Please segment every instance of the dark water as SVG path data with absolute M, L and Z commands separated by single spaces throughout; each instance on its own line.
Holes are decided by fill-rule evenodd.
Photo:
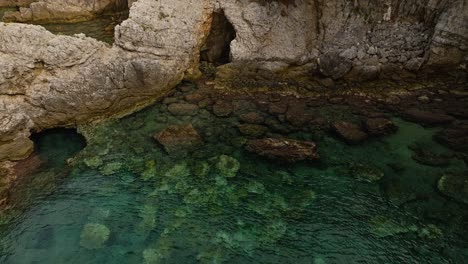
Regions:
M 452 153 L 433 141 L 432 136 L 438 129 L 430 129 L 394 118 L 400 130 L 395 134 L 354 146 L 348 146 L 327 133 L 318 132 L 298 132 L 287 135 L 292 138 L 317 141 L 323 162 L 313 164 L 299 163 L 289 166 L 269 162 L 245 151 L 242 145 L 244 139 L 236 128 L 237 118 L 219 118 L 202 108 L 196 116 L 172 116 L 163 104 L 158 104 L 129 117 L 83 130 L 89 139 L 88 145 L 74 160 L 71 170 L 55 188 L 52 194 L 34 198 L 34 206 L 4 225 L 1 238 L 1 263 L 311 263 L 464 263 L 468 257 L 467 231 L 468 207 L 439 194 L 436 185 L 442 172 L 467 169 L 461 160 L 452 158 L 448 167 L 441 168 L 422 165 L 412 159 L 414 143 L 438 153 Z M 183 124 L 192 123 L 205 140 L 205 146 L 184 158 L 170 158 L 151 136 L 171 124 Z M 70 157 L 68 137 L 50 137 L 39 144 L 41 152 L 63 161 Z M 361 181 L 348 169 L 356 164 L 385 174 L 379 182 Z M 217 165 L 227 156 L 238 160 L 240 168 L 235 177 L 226 177 L 228 173 Z

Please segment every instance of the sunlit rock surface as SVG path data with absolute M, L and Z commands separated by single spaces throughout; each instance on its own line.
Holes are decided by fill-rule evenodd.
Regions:
M 188 0 L 162 1 L 141 0 L 127 2 L 131 7 L 129 18 L 115 29 L 115 43 L 112 47 L 83 35 L 71 37 L 53 35 L 39 26 L 0 23 L 0 114 L 3 118 L 14 115 L 22 125 L 1 127 L 15 138 L 26 138 L 31 131 L 60 126 L 70 126 L 96 119 L 132 112 L 162 96 L 183 78 L 198 76 L 199 52 L 203 47 L 212 27 L 213 13 L 223 14 L 234 28 L 236 37 L 230 44 L 230 57 L 236 67 L 245 68 L 246 62 L 251 66 L 274 72 L 282 71 L 294 65 L 301 74 L 323 73 L 333 78 L 370 79 L 390 72 L 415 71 L 437 65 L 444 65 L 448 68 L 464 68 L 467 52 L 467 30 L 468 0 L 446 1 L 389 1 L 386 5 L 369 1 L 316 1 L 298 0 L 286 5 L 281 1 L 266 1 Z M 50 6 L 46 0 L 36 4 Z M 76 10 L 87 10 L 85 6 L 79 6 Z M 106 5 L 107 1 L 100 1 L 98 5 Z M 335 68 L 340 65 L 349 65 L 345 68 Z M 51 11 L 53 15 L 66 16 Z M 75 1 L 70 1 L 70 6 L 74 6 Z M 0 136 L 3 145 L 4 138 Z

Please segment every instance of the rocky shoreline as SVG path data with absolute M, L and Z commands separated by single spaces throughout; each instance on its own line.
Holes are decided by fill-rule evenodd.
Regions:
M 407 120 L 427 126 L 448 126 L 437 139 L 453 149 L 466 143 L 467 90 L 468 33 L 464 24 L 468 15 L 466 0 L 448 1 L 390 1 L 384 6 L 370 2 L 360 3 L 333 1 L 331 5 L 318 1 L 296 0 L 292 5 L 274 1 L 250 1 L 178 0 L 156 4 L 150 0 L 129 1 L 103 1 L 89 9 L 89 3 L 77 0 L 66 11 L 58 12 L 50 1 L 42 0 L 7 16 L 16 21 L 73 21 L 77 18 L 89 19 L 110 8 L 131 6 L 129 18 L 115 28 L 115 42 L 112 46 L 82 35 L 56 36 L 39 26 L 0 22 L 0 161 L 3 167 L 12 167 L 11 162 L 29 157 L 34 147 L 30 134 L 56 127 L 75 127 L 110 118 L 125 116 L 172 94 L 161 102 L 172 115 L 192 116 L 203 110 L 211 111 L 218 117 L 239 117 L 238 130 L 246 136 L 254 138 L 298 131 L 323 130 L 337 135 L 349 144 L 358 144 L 395 130 L 388 120 L 388 115 L 397 115 Z M 328 119 L 319 113 L 329 105 L 339 108 L 348 106 L 359 118 Z M 173 88 L 183 80 L 180 90 L 190 81 L 198 87 L 197 92 L 178 98 L 180 91 Z M 259 116 L 246 111 L 253 105 L 268 115 Z M 234 101 L 247 101 L 248 105 L 234 105 Z

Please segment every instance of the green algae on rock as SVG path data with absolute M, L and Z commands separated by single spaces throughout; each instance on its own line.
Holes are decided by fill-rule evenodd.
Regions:
M 101 224 L 95 223 L 89 223 L 84 226 L 80 236 L 81 240 L 80 241 L 80 245 L 85 248 L 90 250 L 94 249 L 98 249 L 103 247 L 105 242 L 108 240 L 110 234 L 110 230 L 105 226 Z

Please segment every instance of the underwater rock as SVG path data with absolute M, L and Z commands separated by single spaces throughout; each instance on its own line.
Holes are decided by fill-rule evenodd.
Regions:
M 267 132 L 268 128 L 264 126 L 255 124 L 241 124 L 237 126 L 239 130 L 243 135 L 256 138 L 257 137 L 259 137 L 263 135 Z
M 195 116 L 198 112 L 199 109 L 198 105 L 186 103 L 173 103 L 168 106 L 168 111 L 172 114 L 178 116 Z
M 98 156 L 91 156 L 93 157 L 88 157 L 83 160 L 86 166 L 90 167 L 88 168 L 96 169 L 102 165 L 103 163 L 102 159 Z
M 110 234 L 110 230 L 104 225 L 96 223 L 89 223 L 84 226 L 84 227 L 81 233 L 80 238 L 80 245 L 83 247 L 87 249 L 97 249 L 101 248 L 108 239 Z
M 444 194 L 458 201 L 468 204 L 468 175 L 465 171 L 464 173 L 449 173 L 445 174 L 439 179 L 437 187 Z
M 156 175 L 156 161 L 154 160 L 150 160 L 145 163 L 145 169 L 141 174 L 141 178 L 146 181 L 152 178 Z
M 402 115 L 402 116 L 405 120 L 431 126 L 434 125 L 439 125 L 452 123 L 455 119 L 451 116 L 441 113 L 437 113 L 415 109 L 409 109 L 405 111 L 404 111 Z
M 411 148 L 414 152 L 413 156 L 412 154 L 412 159 L 419 163 L 423 165 L 438 167 L 445 167 L 449 165 L 451 156 L 442 154 L 437 154 L 428 149 L 421 147 L 415 147 Z
M 372 136 L 380 136 L 385 135 L 396 132 L 398 128 L 390 119 L 384 118 L 370 118 L 365 121 L 365 127 L 367 132 Z
M 357 144 L 367 139 L 367 134 L 361 130 L 361 129 L 358 125 L 344 121 L 340 121 L 332 124 L 332 130 L 341 138 L 347 143 L 350 144 Z
M 231 178 L 236 176 L 240 168 L 240 164 L 238 160 L 232 157 L 225 155 L 220 155 L 216 164 L 216 168 L 220 175 L 223 176 L 227 178 Z
M 265 120 L 263 116 L 256 112 L 248 112 L 250 113 L 243 114 L 239 116 L 240 121 L 250 124 L 262 124 Z
M 174 165 L 170 170 L 168 170 L 165 174 L 166 177 L 176 178 L 185 177 L 190 175 L 190 171 L 186 163 L 182 163 Z
M 104 175 L 110 175 L 114 174 L 119 171 L 122 167 L 123 166 L 122 163 L 118 162 L 112 162 L 106 164 L 100 168 L 100 172 Z
M 443 237 L 443 233 L 441 229 L 436 226 L 432 224 L 430 224 L 425 227 L 421 228 L 418 235 L 419 237 L 432 240 L 439 239 L 442 237 Z
M 310 161 L 317 160 L 319 157 L 316 144 L 314 142 L 306 141 L 300 141 L 291 139 L 279 138 L 267 138 L 261 139 L 249 140 L 246 145 L 246 149 L 249 151 L 265 157 L 272 160 L 289 163 L 300 161 Z
M 419 231 L 416 225 L 408 223 L 401 221 L 395 221 L 386 217 L 382 215 L 377 215 L 370 220 L 371 232 L 379 237 L 384 237 L 393 236 L 397 234 L 415 232 Z
M 460 124 L 445 129 L 437 133 L 434 137 L 435 140 L 441 144 L 446 146 L 454 150 L 468 152 L 468 124 Z
M 350 172 L 351 176 L 361 181 L 370 182 L 370 183 L 379 181 L 380 179 L 384 177 L 384 173 L 381 171 L 375 168 L 368 165 L 362 164 L 356 164 L 350 167 L 350 169 L 349 174 Z
M 230 116 L 233 111 L 233 107 L 231 103 L 226 101 L 218 100 L 213 106 L 213 112 L 216 116 L 221 117 L 226 117 Z
M 156 213 L 157 211 L 155 207 L 151 205 L 147 204 L 145 204 L 140 208 L 138 216 L 142 219 L 141 220 L 136 226 L 136 232 L 141 235 L 145 237 L 147 237 L 152 230 L 156 227 Z
M 165 150 L 171 155 L 185 155 L 189 152 L 194 150 L 200 147 L 204 143 L 201 137 L 192 125 L 191 123 L 186 125 L 172 125 L 168 127 L 162 131 L 154 135 L 154 137 L 160 144 L 164 146 Z
M 199 162 L 201 163 L 197 163 L 192 169 L 193 174 L 199 177 L 205 177 L 209 172 L 211 168 L 209 164 L 206 162 Z

